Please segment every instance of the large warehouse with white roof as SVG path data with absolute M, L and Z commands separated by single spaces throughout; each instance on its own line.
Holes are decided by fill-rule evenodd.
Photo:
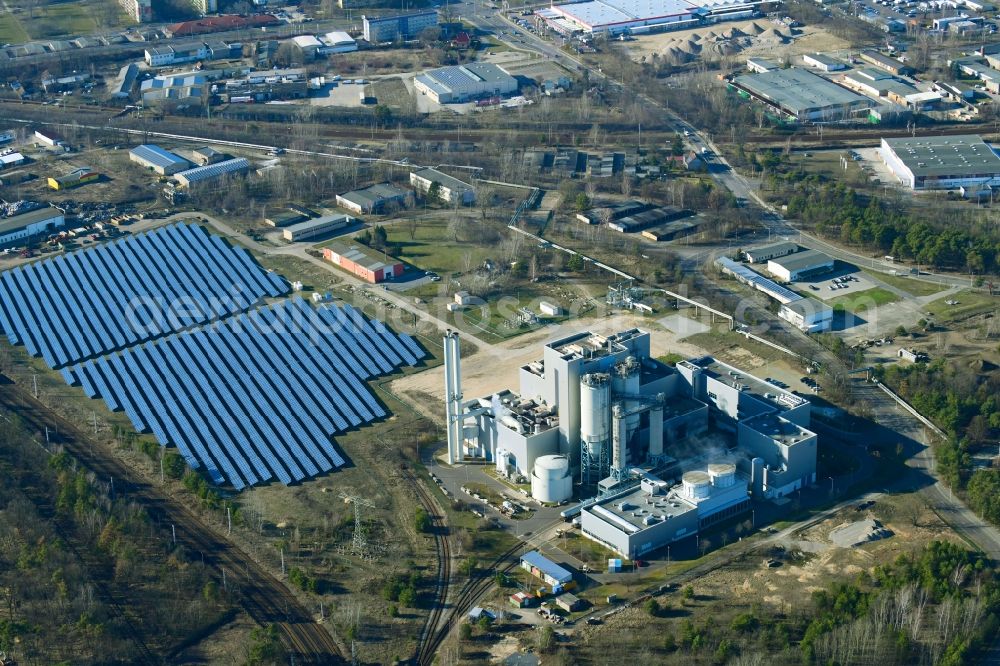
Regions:
M 882 139 L 879 154 L 903 185 L 915 190 L 936 189 L 956 189 L 963 186 L 1000 184 L 1000 158 L 982 138 L 976 135 L 957 135 L 936 137 L 909 137 L 889 139 Z
M 463 65 L 444 67 L 428 71 L 416 77 L 414 83 L 416 90 L 432 99 L 439 104 L 460 103 L 491 96 L 509 95 L 518 91 L 518 83 L 514 78 L 499 66 L 490 63 L 474 62 Z
M 616 34 L 645 32 L 654 29 L 678 29 L 690 26 L 703 20 L 714 21 L 752 17 L 760 1 L 734 0 L 590 0 L 585 2 L 558 5 L 536 11 L 555 30 L 565 33 L 581 32 L 590 34 L 601 33 Z

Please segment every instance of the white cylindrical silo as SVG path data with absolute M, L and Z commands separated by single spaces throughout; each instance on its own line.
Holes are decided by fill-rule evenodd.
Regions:
M 568 500 L 572 497 L 572 480 L 569 470 L 569 457 L 561 455 L 547 455 L 536 458 L 531 477 L 531 489 L 532 497 L 541 502 L 556 503 Z
M 710 494 L 711 490 L 711 479 L 708 473 L 701 471 L 688 471 L 682 477 L 683 491 L 686 498 L 694 500 L 703 499 L 707 498 Z
M 580 397 L 580 429 L 581 441 L 587 445 L 591 455 L 597 457 L 610 440 L 610 377 L 604 373 L 592 373 L 581 376 Z
M 713 485 L 720 488 L 729 487 L 735 484 L 736 465 L 730 463 L 714 463 L 708 465 L 708 473 Z

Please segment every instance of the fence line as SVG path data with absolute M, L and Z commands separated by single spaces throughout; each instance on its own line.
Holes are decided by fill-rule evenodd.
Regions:
M 899 405 L 916 418 L 923 424 L 939 436 L 944 439 L 948 438 L 947 434 L 932 422 L 921 414 L 912 406 L 888 387 L 879 381 L 875 381 L 876 386 L 889 396 Z

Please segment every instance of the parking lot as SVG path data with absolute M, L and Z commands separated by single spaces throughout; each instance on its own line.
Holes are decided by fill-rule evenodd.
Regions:
M 834 271 L 805 280 L 793 283 L 792 288 L 825 301 L 847 295 L 855 295 L 873 288 L 877 286 L 863 273 L 858 271 L 855 267 L 838 263 L 837 267 Z

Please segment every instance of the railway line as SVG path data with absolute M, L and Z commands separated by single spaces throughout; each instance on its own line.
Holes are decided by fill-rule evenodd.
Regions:
M 516 567 L 518 563 L 516 559 L 511 562 L 510 558 L 518 554 L 527 543 L 523 541 L 518 541 L 482 570 L 482 574 L 466 583 L 446 616 L 443 612 L 439 615 L 437 625 L 429 634 L 421 649 L 419 657 L 419 666 L 428 666 L 432 663 L 434 655 L 447 638 L 450 633 L 476 604 L 481 597 L 494 585 L 495 581 L 491 574 L 498 572 L 505 573 Z
M 404 475 L 413 485 L 418 495 L 421 504 L 431 517 L 438 562 L 437 577 L 434 602 L 422 631 L 417 650 L 417 663 L 422 666 L 433 662 L 437 647 L 432 645 L 430 638 L 438 632 L 447 602 L 451 578 L 451 548 L 448 529 L 444 515 L 423 484 L 408 470 L 404 470 Z
M 17 413 L 28 429 L 39 433 L 48 428 L 51 442 L 62 446 L 85 467 L 103 479 L 113 479 L 117 492 L 124 493 L 147 510 L 152 520 L 165 529 L 169 526 L 176 528 L 176 541 L 190 551 L 201 554 L 220 582 L 233 592 L 240 605 L 254 621 L 261 625 L 274 624 L 286 648 L 298 664 L 344 664 L 343 652 L 329 632 L 315 621 L 311 614 L 283 584 L 235 546 L 205 524 L 182 504 L 168 497 L 153 485 L 140 479 L 120 461 L 105 453 L 103 444 L 93 441 L 73 423 L 57 415 L 18 386 L 0 377 L 0 411 Z

